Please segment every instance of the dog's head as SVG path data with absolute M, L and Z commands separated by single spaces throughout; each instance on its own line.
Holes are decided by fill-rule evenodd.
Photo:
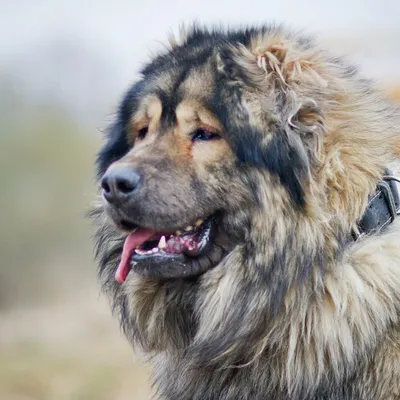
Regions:
M 227 249 L 227 232 L 221 227 L 228 211 L 241 205 L 246 197 L 241 176 L 237 172 L 235 166 L 237 159 L 229 143 L 229 138 L 214 107 L 214 102 L 220 102 L 215 91 L 217 77 L 212 48 L 205 49 L 198 55 L 191 54 L 192 49 L 181 50 L 181 57 L 194 57 L 195 67 L 190 63 L 177 64 L 172 54 L 162 62 L 158 60 L 144 71 L 142 80 L 133 86 L 123 101 L 118 122 L 110 131 L 110 141 L 100 154 L 99 164 L 102 177 L 101 181 L 106 211 L 120 229 L 130 233 L 125 242 L 121 263 L 116 276 L 117 280 L 124 281 L 131 267 L 136 273 L 165 278 L 179 278 L 197 275 L 218 264 Z
M 131 267 L 136 273 L 165 278 L 178 278 L 198 275 L 217 265 L 235 245 L 245 243 L 254 214 L 258 204 L 261 212 L 256 218 L 272 219 L 277 214 L 297 212 L 307 214 L 307 202 L 312 174 L 311 165 L 317 164 L 316 149 L 324 128 L 322 111 L 314 99 L 305 94 L 297 94 L 287 84 L 296 79 L 296 68 L 301 68 L 301 60 L 287 58 L 284 38 L 272 38 L 261 48 L 259 44 L 269 33 L 248 31 L 229 35 L 215 32 L 203 32 L 194 29 L 181 45 L 174 45 L 168 53 L 158 57 L 142 71 L 142 79 L 129 90 L 121 104 L 117 120 L 110 130 L 107 143 L 99 155 L 98 163 L 105 210 L 117 227 L 128 234 L 122 254 L 122 260 L 116 276 L 118 281 L 124 281 Z M 299 52 L 310 52 L 310 42 L 300 39 L 291 44 Z M 311 84 L 316 91 L 322 83 L 315 81 Z M 293 65 L 284 69 L 283 62 Z
M 212 356 L 232 354 L 232 346 L 245 346 L 249 337 L 261 339 L 253 342 L 254 355 L 265 343 L 266 321 L 278 314 L 284 303 L 288 306 L 307 280 L 314 279 L 313 287 L 340 252 L 353 226 L 362 215 L 369 194 L 374 191 L 376 181 L 393 155 L 391 145 L 392 114 L 353 69 L 337 58 L 331 57 L 306 38 L 275 28 L 228 32 L 202 30 L 195 28 L 179 43 L 172 43 L 169 51 L 157 57 L 143 69 L 141 78 L 125 95 L 98 160 L 102 205 L 94 212 L 101 224 L 97 233 L 101 277 L 111 290 L 126 331 L 130 331 L 148 349 L 163 348 L 167 339 L 177 344 L 178 330 L 185 337 L 198 334 Z M 155 326 L 158 320 L 169 332 L 170 339 Z M 205 324 L 202 317 L 213 315 Z M 181 282 L 172 288 L 170 282 Z M 189 326 L 196 319 L 197 327 Z

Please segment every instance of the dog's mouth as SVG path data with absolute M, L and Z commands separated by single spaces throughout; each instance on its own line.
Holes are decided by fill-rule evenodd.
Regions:
M 203 220 L 199 220 L 194 224 L 176 232 L 156 232 L 146 228 L 138 228 L 127 236 L 124 243 L 120 262 L 115 275 L 115 280 L 121 283 L 125 281 L 131 269 L 142 275 L 166 278 L 180 278 L 201 274 L 221 260 L 223 255 L 222 249 L 214 244 L 212 240 L 215 235 L 217 217 L 213 216 Z

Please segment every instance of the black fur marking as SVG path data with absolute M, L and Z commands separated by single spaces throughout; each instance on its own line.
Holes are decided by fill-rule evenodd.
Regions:
M 167 129 L 175 125 L 176 125 L 176 110 L 177 106 L 182 99 L 182 95 L 179 89 L 182 84 L 185 80 L 189 72 L 189 68 L 187 67 L 180 71 L 175 80 L 173 87 L 169 90 L 170 94 L 167 94 L 163 91 L 158 91 L 158 95 L 162 103 L 162 112 L 161 121 L 163 129 Z
M 270 171 L 278 175 L 282 184 L 284 185 L 290 194 L 294 203 L 302 207 L 305 205 L 303 185 L 309 170 L 307 162 L 301 153 L 301 150 L 290 144 L 286 132 L 282 131 L 275 134 L 265 150 L 261 146 L 257 149 L 262 153 L 256 158 L 262 157 L 262 164 Z
M 179 97 L 180 97 L 178 93 L 174 92 L 169 96 L 164 93 L 160 91 L 158 95 L 161 101 L 162 105 L 161 126 L 163 130 L 170 128 L 176 125 L 177 120 L 176 119 L 176 114 L 175 112 Z
M 137 106 L 139 100 L 144 91 L 145 82 L 141 81 L 133 86 L 126 94 L 123 99 L 119 108 L 116 121 L 108 128 L 106 135 L 107 139 L 106 143 L 99 153 L 97 159 L 97 165 L 98 177 L 100 178 L 111 164 L 125 155 L 129 150 L 129 144 L 127 138 L 127 133 L 126 128 L 132 114 Z
M 250 124 L 248 112 L 242 104 L 241 89 L 220 81 L 217 86 L 213 104 L 215 111 L 223 124 L 229 140 L 240 161 L 248 165 L 264 168 L 279 177 L 281 182 L 290 193 L 293 203 L 301 207 L 305 206 L 304 191 L 303 187 L 308 174 L 309 166 L 305 151 L 295 136 L 291 137 L 282 129 L 277 128 L 271 140 L 267 145 L 263 145 L 262 141 L 267 132 L 261 132 Z
M 202 65 L 210 56 L 214 50 L 210 43 L 204 43 L 206 44 L 194 48 L 185 46 L 176 48 L 165 54 L 159 55 L 152 63 L 147 65 L 141 72 L 145 78 L 149 78 L 160 75 L 164 72 L 169 72 L 178 70 L 187 72 L 193 69 L 193 67 Z
M 108 140 L 104 147 L 100 151 L 97 158 L 98 176 L 100 178 L 111 164 L 125 155 L 129 150 L 129 145 L 127 140 L 126 131 L 121 121 L 117 121 L 110 126 L 107 133 Z

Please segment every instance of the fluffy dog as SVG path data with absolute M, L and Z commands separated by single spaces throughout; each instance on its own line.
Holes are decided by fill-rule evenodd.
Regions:
M 388 220 L 366 229 L 361 223 L 368 207 L 383 192 L 375 192 L 387 166 L 400 155 L 400 113 L 353 67 L 322 49 L 309 38 L 277 27 L 227 31 L 193 27 L 178 40 L 171 39 L 169 48 L 143 68 L 141 78 L 125 95 L 97 160 L 102 189 L 100 205 L 91 212 L 97 224 L 96 247 L 101 283 L 129 341 L 149 355 L 154 367 L 154 381 L 160 399 L 253 399 L 385 400 L 400 399 L 400 224 L 393 213 Z

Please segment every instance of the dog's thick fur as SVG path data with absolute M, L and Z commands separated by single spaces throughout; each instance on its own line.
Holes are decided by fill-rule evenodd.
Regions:
M 398 158 L 400 151 L 400 112 L 343 60 L 324 51 L 310 39 L 278 27 L 264 27 L 259 29 L 228 31 L 193 28 L 145 67 L 141 79 L 125 96 L 116 121 L 109 131 L 107 143 L 99 155 L 99 176 L 114 162 L 134 163 L 149 172 L 138 224 L 156 229 L 175 226 L 173 221 L 183 221 L 180 226 L 215 211 L 220 211 L 218 249 L 221 260 L 202 274 L 185 279 L 170 279 L 131 272 L 123 284 L 115 282 L 114 275 L 126 233 L 114 226 L 101 204 L 92 213 L 98 225 L 96 237 L 100 279 L 129 341 L 149 355 L 154 367 L 154 381 L 160 399 L 260 399 L 379 400 L 400 399 L 400 220 L 388 225 L 381 232 L 352 240 L 350 234 L 363 214 L 368 200 L 385 168 Z M 206 112 L 209 123 L 223 138 L 186 148 L 175 132 L 194 113 Z M 139 143 L 134 136 L 143 118 L 150 118 L 149 132 L 154 131 L 148 142 Z M 153 102 L 151 119 L 143 108 Z

